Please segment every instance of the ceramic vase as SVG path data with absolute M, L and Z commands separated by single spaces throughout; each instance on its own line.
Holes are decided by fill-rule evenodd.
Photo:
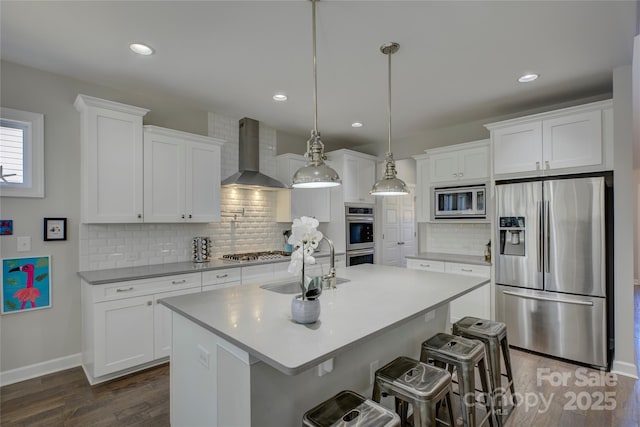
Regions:
M 309 324 L 314 323 L 318 320 L 321 311 L 320 300 L 318 299 L 309 300 L 309 299 L 302 300 L 301 295 L 298 295 L 293 298 L 291 306 L 292 319 L 297 323 L 304 324 Z

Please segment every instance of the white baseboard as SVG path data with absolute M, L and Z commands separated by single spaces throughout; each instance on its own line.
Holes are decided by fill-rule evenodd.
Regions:
M 80 353 L 71 355 L 22 367 L 7 371 L 0 372 L 0 386 L 3 386 L 30 379 L 55 372 L 80 366 L 82 361 L 82 354 Z
M 617 374 L 636 379 L 638 379 L 638 373 L 635 364 L 619 361 L 613 360 L 612 367 L 611 371 Z

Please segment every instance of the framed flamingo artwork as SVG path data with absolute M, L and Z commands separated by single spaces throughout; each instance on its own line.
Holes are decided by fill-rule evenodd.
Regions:
M 10 258 L 2 259 L 1 281 L 2 287 L 1 296 L 2 300 L 1 314 L 6 314 L 22 312 L 51 307 L 51 289 L 50 256 L 42 256 L 40 257 Z

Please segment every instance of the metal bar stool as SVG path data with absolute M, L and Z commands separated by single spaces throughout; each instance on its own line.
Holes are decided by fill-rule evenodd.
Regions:
M 355 425 L 365 427 L 396 427 L 400 426 L 400 419 L 398 415 L 372 401 L 365 398 L 357 393 L 348 390 L 341 392 L 310 410 L 305 413 L 303 417 L 303 426 L 316 427 L 350 426 Z
M 494 405 L 499 427 L 503 422 L 503 416 L 509 415 L 503 403 L 503 397 L 506 391 L 502 389 L 500 352 L 502 352 L 508 381 L 507 387 L 509 387 L 514 405 L 517 404 L 507 337 L 507 329 L 505 323 L 470 317 L 465 317 L 453 324 L 452 333 L 466 338 L 481 340 L 484 343 L 487 356 L 492 393 L 494 397 Z
M 459 394 L 461 405 L 464 426 L 476 427 L 476 420 L 475 367 L 478 367 L 487 414 L 478 425 L 483 425 L 488 418 L 489 425 L 493 427 L 493 415 L 485 363 L 485 353 L 484 346 L 481 342 L 443 333 L 439 333 L 422 343 L 420 360 L 425 363 L 432 360 L 436 366 L 444 367 L 448 365 L 450 369 L 456 368 L 458 378 Z M 469 400 L 472 395 L 473 400 Z
M 411 404 L 413 408 L 413 427 L 436 427 L 437 408 L 445 398 L 451 427 L 454 421 L 451 399 L 451 376 L 448 371 L 405 357 L 399 357 L 376 371 L 372 399 L 379 403 L 382 396 L 394 396 L 396 404 L 396 410 L 400 415 L 401 427 L 407 426 L 407 419 L 408 405 Z

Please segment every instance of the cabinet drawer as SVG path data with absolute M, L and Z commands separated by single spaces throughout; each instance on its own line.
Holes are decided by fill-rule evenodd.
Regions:
M 422 270 L 438 272 L 445 272 L 445 263 L 441 261 L 426 260 L 412 259 L 407 259 L 407 268 L 417 269 Z
M 490 278 L 490 267 L 470 264 L 452 263 L 447 262 L 445 265 L 445 272 L 450 273 L 481 277 Z
M 239 267 L 237 268 L 231 268 L 216 270 L 202 272 L 202 280 L 203 286 L 220 284 L 232 282 L 241 282 L 241 268 Z
M 93 302 L 126 298 L 134 296 L 146 295 L 161 292 L 197 287 L 201 287 L 201 273 L 192 273 L 139 280 L 121 282 L 103 285 L 97 285 L 93 287 Z

